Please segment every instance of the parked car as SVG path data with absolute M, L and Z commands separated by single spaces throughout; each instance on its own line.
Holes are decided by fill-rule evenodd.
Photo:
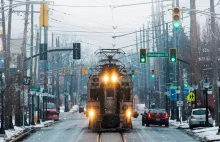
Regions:
M 45 110 L 44 114 L 45 118 L 52 120 L 58 121 L 59 119 L 59 111 L 60 111 L 57 107 L 56 109 L 56 105 L 53 103 L 47 103 L 47 110 L 46 107 L 46 103 L 44 106 L 44 112 Z M 42 108 L 43 108 L 42 106 L 41 111 L 42 112 L 43 112 Z
M 206 116 L 206 108 L 199 108 L 195 109 L 192 109 L 191 114 L 189 118 L 189 128 L 192 129 L 196 126 L 205 126 Z M 208 111 L 208 118 L 209 126 L 213 127 L 213 119 L 211 114 L 209 110 Z
M 142 125 L 146 124 L 147 127 L 151 126 L 149 125 L 151 124 L 158 125 L 162 126 L 160 125 L 165 125 L 167 128 L 169 125 L 169 116 L 165 109 L 161 109 L 157 108 L 159 109 L 151 109 L 146 113 L 141 116 L 143 116 L 142 119 Z

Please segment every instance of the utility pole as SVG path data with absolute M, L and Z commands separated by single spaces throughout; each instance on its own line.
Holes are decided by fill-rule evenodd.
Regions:
M 10 0 L 9 5 L 9 11 L 8 26 L 8 33 L 7 42 L 7 46 L 6 50 L 7 49 L 6 51 L 8 55 L 7 56 L 7 63 L 6 61 L 7 65 L 7 69 L 11 68 L 10 67 L 10 47 L 11 41 L 10 43 L 11 39 L 11 31 L 12 15 L 12 0 Z M 14 127 L 12 121 L 12 113 L 11 111 L 9 117 L 9 121 L 8 128 L 10 129 L 14 129 Z M 6 76 L 9 80 L 9 71 L 8 69 L 7 73 L 4 73 L 8 75 Z M 7 100 L 10 99 L 7 94 L 5 97 Z M 11 83 L 8 81 L 7 80 L 6 86 L 7 85 L 10 85 L 8 84 L 7 83 Z M 12 104 L 5 104 L 6 106 L 10 105 L 12 106 Z M 12 109 L 12 107 L 9 107 L 10 108 Z
M 211 18 L 211 22 L 212 36 L 213 50 L 212 50 L 214 58 L 213 59 L 213 68 L 212 66 L 213 72 L 213 84 L 212 82 L 214 89 L 214 94 L 218 94 L 217 92 L 218 88 L 216 82 L 216 81 L 218 78 L 218 61 L 217 52 L 218 52 L 216 48 L 217 43 L 216 36 L 216 25 L 215 18 L 216 14 L 215 16 L 214 0 L 210 0 L 210 6 Z M 216 99 L 215 104 L 215 120 L 218 120 L 218 124 L 220 122 L 219 109 L 220 99 L 218 95 L 215 95 Z
M 199 67 L 198 50 L 198 41 L 197 36 L 198 38 L 197 31 L 197 27 L 196 12 L 194 11 L 192 11 L 191 16 L 191 22 L 192 30 L 191 28 L 192 35 L 191 40 L 192 38 L 191 44 L 192 42 L 192 50 L 191 55 L 192 53 L 191 57 L 193 57 L 193 60 L 191 61 L 194 61 L 193 66 L 194 64 L 193 69 L 193 73 L 192 77 L 193 82 L 198 82 L 196 83 L 200 82 L 200 72 L 197 71 Z M 196 5 L 195 0 L 192 0 L 191 9 L 196 9 Z M 197 94 L 199 94 L 198 92 Z
M 4 54 L 5 63 L 6 63 L 7 56 L 6 51 L 6 34 L 5 25 L 5 21 L 4 6 L 4 0 L 1 0 L 1 4 L 2 16 L 2 22 L 1 20 L 2 24 L 2 43 Z M 4 96 L 4 92 L 2 90 L 1 93 L 1 101 L 3 108 L 1 108 L 1 124 L 0 135 L 6 136 L 5 135 L 5 131 L 4 122 L 4 104 L 3 106 L 4 100 L 3 101 Z M 7 73 L 7 69 L 6 66 L 7 68 L 6 64 L 4 64 L 4 73 Z
M 20 80 L 20 85 L 23 86 L 22 89 L 23 87 L 23 93 L 22 100 L 23 106 L 22 104 L 23 118 L 23 127 L 24 125 L 24 119 L 25 121 L 24 117 L 25 119 L 24 114 L 24 88 L 23 81 L 24 71 L 24 64 L 25 64 L 24 60 L 26 56 L 26 47 L 27 31 L 28 23 L 29 9 L 30 5 L 28 4 L 26 4 L 25 20 L 24 25 L 23 41 L 21 49 L 21 53 L 20 64 L 20 75 L 21 73 Z M 26 0 L 26 2 L 28 2 L 31 0 Z
M 35 58 L 34 71 L 34 87 L 37 87 L 37 73 L 36 75 L 37 68 L 37 64 L 38 58 Z M 39 33 L 37 29 L 36 31 L 37 35 L 35 36 L 37 37 L 36 42 L 35 55 L 38 54 L 39 44 Z
M 56 77 L 57 75 L 56 80 L 56 98 L 57 96 L 56 102 L 56 106 L 60 106 L 61 105 L 60 101 L 59 88 L 59 65 L 60 57 L 58 53 L 57 54 L 56 58 L 57 56 L 57 72 Z M 56 40 L 56 47 L 59 47 L 59 36 Z
M 152 93 L 149 92 L 150 88 L 150 78 L 151 80 L 150 73 L 150 58 L 148 58 L 147 61 L 148 62 L 147 65 L 147 80 L 146 78 L 147 82 L 146 85 L 149 86 L 145 89 L 147 89 L 148 99 L 148 108 L 150 108 L 150 94 Z M 149 27 L 149 23 L 148 21 L 147 27 L 146 38 L 147 44 L 146 49 L 147 47 L 147 52 L 151 51 L 150 50 L 149 37 L 149 31 L 150 33 Z
M 52 95 L 54 95 L 54 52 L 52 52 Z M 54 35 L 52 32 L 52 48 L 54 48 Z
M 180 62 L 178 60 L 177 63 L 175 66 L 175 79 L 176 77 L 175 81 L 177 82 L 176 86 L 177 84 L 177 88 L 180 84 L 179 77 L 179 66 Z M 179 52 L 179 29 L 176 29 L 175 34 L 175 42 L 177 43 L 176 45 L 177 51 L 177 55 Z M 177 121 L 180 121 L 180 117 L 179 112 L 180 107 L 177 106 L 176 108 L 177 116 Z M 176 94 L 177 96 L 177 101 L 181 100 L 179 99 L 180 95 L 181 94 Z M 179 6 L 179 0 L 176 0 L 176 6 Z M 180 88 L 179 88 L 180 90 L 182 89 Z

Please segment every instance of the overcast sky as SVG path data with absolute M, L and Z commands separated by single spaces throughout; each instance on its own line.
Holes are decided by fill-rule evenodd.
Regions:
M 152 4 L 135 5 L 137 6 L 120 7 L 112 9 L 110 6 L 113 5 L 117 6 L 131 4 L 144 3 L 151 2 L 151 0 L 54 0 L 54 6 L 52 3 L 49 7 L 50 9 L 49 13 L 50 15 L 49 26 L 49 43 L 51 40 L 51 33 L 53 32 L 55 36 L 62 36 L 64 35 L 69 37 L 73 40 L 80 40 L 86 43 L 90 43 L 90 45 L 86 44 L 83 44 L 83 48 L 94 51 L 96 49 L 100 47 L 105 48 L 111 48 L 114 43 L 112 37 L 114 34 L 113 25 L 117 27 L 115 31 L 115 35 L 120 35 L 126 33 L 132 32 L 139 29 L 145 25 L 152 20 L 151 13 Z M 22 38 L 23 33 L 24 21 L 24 14 L 20 13 L 16 14 L 13 14 L 12 27 L 12 38 Z M 117 48 L 129 45 L 135 43 L 135 34 L 132 35 L 116 38 L 115 43 Z M 209 0 L 196 0 L 196 6 L 198 10 L 203 10 L 209 7 Z M 164 8 L 165 14 L 165 22 L 171 21 L 171 12 L 167 9 L 171 9 L 170 2 L 164 2 L 164 5 L 170 5 Z M 205 20 L 208 16 L 197 14 L 197 19 L 200 23 L 204 24 Z M 180 0 L 180 7 L 189 7 L 189 0 Z M 34 23 L 37 24 L 39 23 L 39 14 L 34 13 Z M 189 27 L 189 18 L 183 19 L 183 26 Z M 124 50 L 132 50 L 132 52 L 135 52 L 135 47 L 129 47 Z M 35 11 L 39 11 L 39 5 L 35 5 Z M 95 6 L 93 7 L 74 7 L 76 6 Z M 24 10 L 24 7 L 19 7 L 18 10 Z M 216 7 L 216 12 L 219 12 L 219 5 L 217 9 Z M 30 35 L 30 30 L 29 30 L 27 35 Z M 187 13 L 184 13 L 184 16 L 187 16 Z M 5 0 L 7 4 L 9 1 Z M 217 0 L 214 1 L 217 3 Z

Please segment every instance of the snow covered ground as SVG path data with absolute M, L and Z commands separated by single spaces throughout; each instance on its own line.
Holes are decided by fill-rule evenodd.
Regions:
M 218 141 L 220 142 L 220 135 L 217 135 L 218 129 L 219 127 L 218 126 L 212 127 L 207 127 L 209 128 L 203 127 L 199 127 L 195 128 L 192 130 L 189 129 L 189 124 L 185 121 L 180 124 L 180 122 L 176 122 L 176 120 L 170 120 L 170 124 L 178 127 L 185 130 L 186 131 L 191 132 L 195 135 L 199 137 L 207 140 L 208 141 Z
M 23 132 L 26 128 L 37 127 L 39 128 L 47 126 L 52 123 L 54 123 L 54 121 L 52 120 L 48 120 L 50 121 L 41 122 L 41 124 L 37 124 L 34 126 L 30 126 L 20 127 L 14 126 L 14 131 L 13 129 L 7 130 L 5 130 L 6 135 L 4 136 L 6 137 L 0 137 L 0 142 L 6 142 L 4 141 L 8 139 L 12 139 L 14 138 L 22 133 L 23 133 Z

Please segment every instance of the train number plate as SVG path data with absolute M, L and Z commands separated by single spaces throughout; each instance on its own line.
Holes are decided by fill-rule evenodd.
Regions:
M 156 121 L 160 121 L 160 119 L 156 119 Z

